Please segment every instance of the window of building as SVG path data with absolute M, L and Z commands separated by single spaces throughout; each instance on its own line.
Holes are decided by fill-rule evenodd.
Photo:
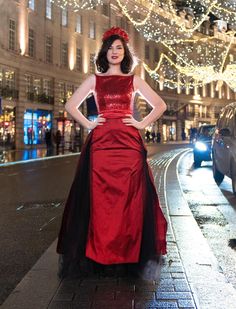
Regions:
M 50 0 L 46 0 L 46 18 L 51 19 L 52 19 L 52 4 Z
M 52 96 L 52 80 L 48 79 L 43 79 L 43 93 L 48 96 Z
M 28 96 L 32 91 L 32 84 L 31 79 L 32 81 L 32 76 L 27 74 L 25 76 L 25 86 L 26 84 L 25 89 L 26 92 L 27 98 Z
M 52 54 L 53 50 L 52 47 L 52 37 L 48 36 L 46 36 L 46 50 L 45 48 L 46 56 L 46 62 L 48 63 L 52 63 Z
M 93 0 L 90 0 L 90 2 L 94 11 L 95 10 L 97 9 L 97 1 Z
M 32 9 L 30 10 L 35 10 L 35 0 L 29 0 L 28 3 L 28 8 Z
M 121 17 L 120 24 L 121 22 L 121 28 L 127 31 L 128 29 L 127 30 L 128 26 L 127 21 L 125 17 Z
M 29 29 L 29 33 L 28 46 L 28 53 L 30 57 L 34 57 L 35 55 L 35 44 L 34 31 L 33 29 Z
M 59 95 L 59 103 L 62 105 L 66 103 L 66 86 L 64 82 L 60 82 L 58 83 Z
M 150 49 L 149 45 L 145 45 L 145 59 L 149 60 L 150 58 Z
M 154 54 L 154 61 L 157 62 L 159 61 L 159 56 L 160 58 L 159 52 L 160 51 L 156 48 L 155 47 Z
M 74 91 L 74 86 L 71 84 L 67 84 L 66 87 L 66 96 L 67 100 L 71 97 Z
M 121 27 L 121 18 L 118 16 L 116 16 L 116 25 L 117 27 Z
M 35 95 L 40 95 L 42 93 L 42 89 L 41 80 L 40 78 L 34 77 L 33 80 L 33 91 Z
M 89 26 L 89 38 L 94 39 L 96 38 L 96 25 L 94 21 L 90 21 Z
M 61 62 L 62 66 L 67 67 L 68 67 L 68 44 L 66 43 L 62 43 L 61 58 Z
M 67 26 L 68 24 L 68 13 L 67 9 L 62 9 L 61 12 L 61 25 L 63 26 Z
M 76 51 L 76 69 L 81 72 L 82 72 L 82 50 L 79 48 L 77 48 Z
M 3 86 L 3 68 L 0 67 L 0 90 Z
M 14 20 L 10 19 L 9 22 L 9 49 L 11 50 L 15 50 L 16 36 L 16 22 Z
M 15 77 L 15 72 L 11 69 L 6 69 L 5 72 L 5 86 L 10 89 L 15 89 L 16 79 L 15 80 L 16 75 Z
M 77 15 L 76 18 L 76 32 L 81 34 L 82 32 L 82 16 L 81 15 Z
M 90 64 L 89 71 L 92 75 L 95 71 L 95 54 L 93 53 L 91 54 L 90 55 Z
M 109 16 L 109 4 L 103 3 L 102 8 L 102 14 L 106 16 Z

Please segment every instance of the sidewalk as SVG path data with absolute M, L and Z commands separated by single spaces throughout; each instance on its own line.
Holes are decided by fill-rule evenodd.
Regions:
M 58 257 L 55 252 L 56 241 L 52 244 L 18 285 L 2 306 L 3 309 L 42 309 L 46 308 L 53 309 L 67 308 L 92 309 L 132 309 L 177 308 L 220 309 L 234 309 L 236 301 L 236 292 L 220 271 L 215 258 L 193 217 L 185 200 L 178 182 L 177 167 L 178 162 L 187 149 L 175 149 L 165 153 L 162 157 L 154 156 L 149 161 L 152 168 L 162 207 L 168 221 L 168 255 L 163 259 L 159 281 L 147 281 L 116 278 L 93 278 L 81 280 L 77 279 L 65 279 L 61 281 L 56 278 Z
M 13 150 L 4 150 L 0 149 L 0 167 L 5 166 L 10 164 L 26 162 L 32 161 L 40 159 L 51 159 L 60 156 L 77 155 L 80 153 L 78 152 L 73 152 L 67 149 L 63 150 L 62 148 L 57 155 L 56 150 L 56 149 L 51 150 L 53 151 L 48 152 L 46 148 L 31 148 L 33 149 Z M 169 141 L 171 142 L 159 143 L 153 143 L 151 142 L 146 144 L 147 149 L 148 147 L 149 156 L 152 156 L 155 152 L 151 151 L 152 148 L 156 149 L 155 148 L 164 144 L 189 144 L 189 142 L 187 141 Z
M 36 148 L 34 149 L 14 150 L 4 150 L 0 151 L 0 167 L 16 163 L 34 161 L 40 159 L 47 159 L 54 158 L 60 156 L 72 154 L 76 154 L 68 150 L 67 150 L 62 151 L 61 149 L 57 155 L 55 148 L 52 151 L 48 152 L 46 148 Z

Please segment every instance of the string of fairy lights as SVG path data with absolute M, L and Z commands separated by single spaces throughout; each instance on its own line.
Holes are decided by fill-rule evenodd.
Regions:
M 153 46 L 161 51 L 159 58 L 154 68 L 150 68 L 144 61 L 143 64 L 145 69 L 153 79 L 169 88 L 184 87 L 192 88 L 204 85 L 213 81 L 222 81 L 217 85 L 221 85 L 224 81 L 236 92 L 236 62 L 232 51 L 235 47 L 236 43 L 236 1 L 212 0 L 186 0 L 184 7 L 178 7 L 177 1 L 171 0 L 151 0 L 147 1 L 143 0 L 114 0 L 122 13 L 144 37 L 148 41 L 153 41 Z M 50 0 L 54 3 L 64 9 L 68 8 L 77 11 L 87 9 L 92 9 L 96 6 L 106 4 L 107 0 Z M 209 15 L 214 16 L 223 22 L 223 26 L 216 22 L 214 27 L 209 28 L 212 23 L 210 19 Z M 200 28 L 205 29 L 205 35 L 199 33 Z M 216 30 L 217 26 L 222 28 Z

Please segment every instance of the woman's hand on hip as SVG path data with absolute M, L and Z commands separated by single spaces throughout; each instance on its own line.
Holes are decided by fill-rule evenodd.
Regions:
M 128 126 L 132 126 L 140 130 L 144 129 L 142 122 L 140 122 L 134 119 L 132 115 L 128 114 L 127 115 L 126 114 L 127 118 L 123 118 L 122 120 L 124 124 Z
M 102 117 L 104 115 L 100 114 L 99 114 L 96 120 L 97 121 L 90 121 L 90 123 L 88 127 L 89 130 L 93 130 L 96 126 L 101 125 L 103 125 L 106 120 L 106 119 Z

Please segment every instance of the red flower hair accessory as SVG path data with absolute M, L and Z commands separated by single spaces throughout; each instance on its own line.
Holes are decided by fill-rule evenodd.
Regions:
M 117 27 L 112 27 L 112 28 L 108 30 L 103 34 L 102 41 L 104 41 L 108 38 L 113 35 L 117 35 L 123 38 L 127 44 L 129 41 L 129 37 L 127 33 L 121 28 Z

